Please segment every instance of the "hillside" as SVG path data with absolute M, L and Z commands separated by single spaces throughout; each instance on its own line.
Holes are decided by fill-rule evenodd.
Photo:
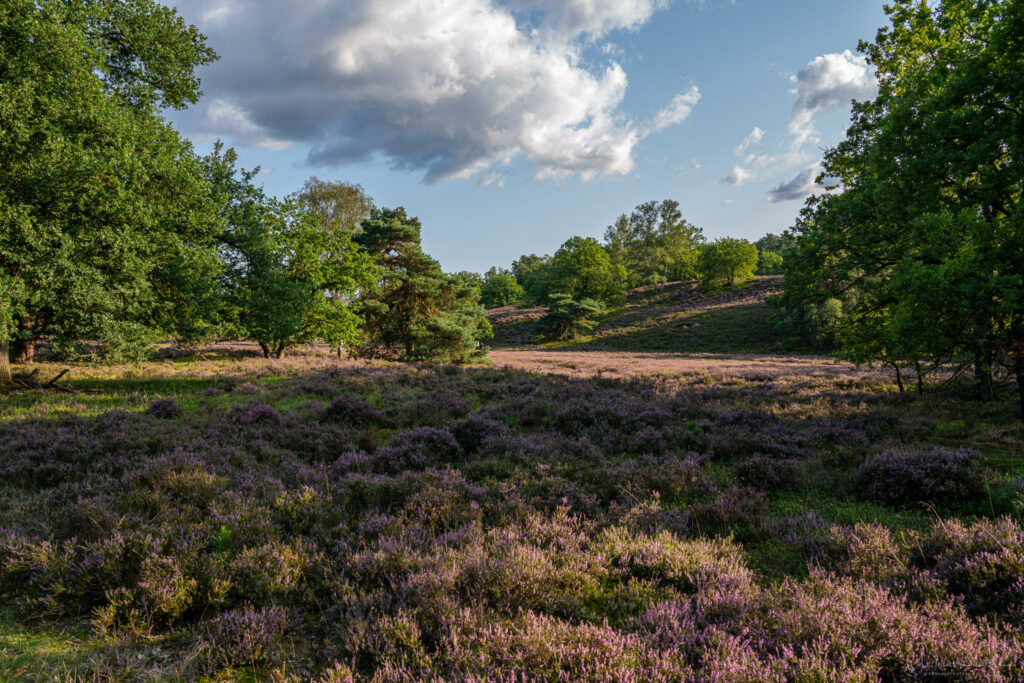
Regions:
M 757 277 L 728 290 L 709 293 L 702 292 L 697 281 L 677 282 L 634 289 L 628 292 L 625 303 L 607 311 L 591 337 L 570 344 L 575 348 L 592 350 L 676 352 L 681 353 L 748 353 L 769 351 L 777 346 L 771 327 L 771 310 L 766 302 L 768 297 L 781 291 L 782 276 Z M 490 310 L 488 316 L 495 330 L 495 348 L 528 344 L 532 326 L 546 311 L 541 307 L 523 309 L 509 306 Z

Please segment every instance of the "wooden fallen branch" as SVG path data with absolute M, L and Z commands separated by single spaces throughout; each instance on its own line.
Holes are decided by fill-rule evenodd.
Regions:
M 36 382 L 35 378 L 39 371 L 37 367 L 30 374 L 23 376 L 16 376 L 12 378 L 13 382 L 12 386 L 16 388 L 35 390 L 51 390 L 69 394 L 80 393 L 99 393 L 99 390 L 79 388 L 56 383 L 68 373 L 70 369 L 66 368 L 50 380 L 44 383 Z

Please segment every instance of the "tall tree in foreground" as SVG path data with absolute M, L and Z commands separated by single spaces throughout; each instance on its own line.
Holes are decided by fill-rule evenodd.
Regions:
M 160 286 L 179 266 L 203 259 L 210 249 L 209 208 L 201 171 L 190 147 L 159 114 L 164 107 L 182 108 L 199 97 L 195 68 L 216 58 L 201 34 L 178 18 L 173 10 L 147 0 L 128 2 L 67 2 L 55 0 L 7 0 L 0 5 L 0 214 L 4 221 L 0 236 L 0 278 L 5 279 L 4 306 L 13 321 L 0 332 L 22 360 L 31 361 L 35 341 L 45 334 L 67 348 L 83 337 L 101 340 L 111 353 L 129 352 L 161 325 Z
M 407 216 L 404 208 L 375 210 L 362 224 L 362 231 L 354 238 L 362 250 L 374 260 L 382 271 L 377 287 L 363 298 L 361 310 L 366 321 L 366 338 L 361 353 L 368 356 L 397 356 L 407 360 L 440 360 L 466 362 L 487 353 L 481 344 L 490 338 L 491 330 L 479 301 L 479 289 L 459 277 L 443 273 L 438 262 L 423 252 L 420 245 L 420 224 L 417 218 Z
M 892 25 L 879 31 L 875 42 L 859 46 L 879 73 L 879 95 L 874 101 L 856 104 L 846 139 L 826 154 L 825 175 L 836 179 L 841 191 L 811 199 L 798 226 L 792 264 L 787 264 L 787 296 L 796 306 L 833 297 L 843 301 L 844 312 L 839 337 L 841 353 L 855 360 L 896 360 L 901 363 L 964 361 L 973 368 L 978 398 L 990 400 L 995 388 L 993 373 L 1003 368 L 1016 378 L 1024 418 L 1024 216 L 1020 201 L 1024 183 L 1024 112 L 1020 97 L 1024 58 L 1024 3 L 1014 0 L 917 2 L 899 0 L 886 9 Z

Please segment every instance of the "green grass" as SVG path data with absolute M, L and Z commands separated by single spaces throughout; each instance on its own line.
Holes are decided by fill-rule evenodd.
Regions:
M 85 634 L 74 628 L 65 629 L 49 626 L 42 628 L 31 628 L 16 622 L 11 611 L 0 607 L 0 681 L 40 681 L 52 681 L 68 677 L 75 668 L 86 663 L 95 651 L 83 641 Z

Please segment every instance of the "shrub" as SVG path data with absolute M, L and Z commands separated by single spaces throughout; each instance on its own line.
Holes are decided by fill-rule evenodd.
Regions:
M 763 454 L 756 454 L 750 458 L 734 466 L 734 472 L 739 483 L 751 487 L 770 492 L 791 488 L 798 483 L 800 472 L 800 461 L 795 459 L 781 458 Z
M 172 418 L 181 414 L 182 410 L 174 398 L 157 399 L 152 402 L 147 410 L 147 414 L 158 418 L 165 419 Z
M 888 450 L 869 457 L 860 467 L 857 478 L 858 487 L 864 496 L 895 505 L 916 501 L 924 501 L 942 504 L 947 504 L 965 500 L 980 494 L 982 487 L 982 478 L 973 465 L 977 454 L 974 450 L 936 447 L 931 449 Z

